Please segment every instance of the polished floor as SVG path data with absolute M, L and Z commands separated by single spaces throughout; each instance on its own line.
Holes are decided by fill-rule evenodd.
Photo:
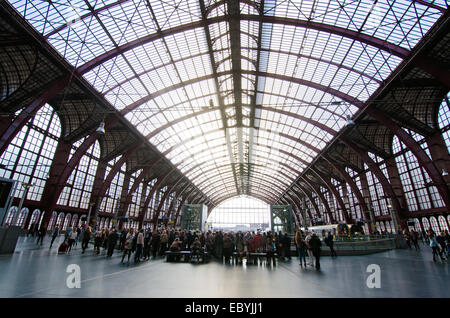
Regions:
M 120 256 L 118 252 L 108 260 L 103 251 L 101 255 L 94 254 L 91 246 L 85 254 L 81 254 L 80 244 L 72 251 L 71 255 L 57 255 L 57 242 L 49 249 L 50 239 L 46 236 L 43 247 L 36 247 L 33 238 L 20 238 L 15 254 L 9 255 L 0 255 L 0 297 L 120 297 L 189 298 L 193 297 L 214 298 L 238 298 L 269 297 L 273 298 L 330 297 L 360 297 L 364 298 L 383 297 L 450 297 L 450 277 L 449 262 L 432 261 L 431 248 L 421 244 L 421 251 L 407 250 L 396 250 L 364 256 L 343 256 L 335 258 L 325 257 L 321 258 L 321 270 L 300 267 L 296 259 L 285 262 L 280 262 L 275 266 L 268 266 L 264 263 L 257 265 L 225 265 L 212 260 L 209 264 L 167 263 L 161 258 L 137 264 L 120 264 Z M 81 288 L 68 288 L 66 281 L 70 274 L 65 271 L 70 263 L 79 265 L 81 272 Z M 372 263 L 380 266 L 380 288 L 367 288 L 367 279 L 372 272 L 367 272 L 367 267 Z

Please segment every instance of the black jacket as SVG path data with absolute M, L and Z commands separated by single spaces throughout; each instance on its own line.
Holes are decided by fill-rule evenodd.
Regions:
M 322 244 L 319 238 L 315 235 L 313 235 L 310 240 L 309 243 L 313 252 L 320 252 Z

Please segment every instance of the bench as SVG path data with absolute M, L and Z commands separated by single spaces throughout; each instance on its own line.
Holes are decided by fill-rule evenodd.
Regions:
M 209 259 L 209 255 L 205 250 L 202 254 L 204 255 L 199 254 L 193 255 L 196 257 L 194 258 L 191 251 L 166 251 L 165 253 L 167 262 L 190 262 L 188 261 L 196 262 L 200 262 L 205 263 L 210 260 Z
M 265 252 L 249 252 L 248 255 L 249 255 L 249 259 L 247 261 L 248 264 L 255 263 L 253 264 L 257 264 L 257 260 L 261 258 L 266 258 L 267 260 L 267 253 Z M 239 253 L 237 252 L 233 252 L 233 257 L 235 260 L 239 257 Z M 275 259 L 278 257 L 277 253 L 274 253 L 274 257 Z M 243 257 L 246 257 L 246 253 L 245 254 L 244 252 Z

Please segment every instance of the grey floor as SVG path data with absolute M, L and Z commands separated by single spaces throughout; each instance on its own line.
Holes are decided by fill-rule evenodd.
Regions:
M 438 261 L 434 264 L 429 246 L 421 245 L 421 252 L 410 250 L 397 250 L 365 256 L 344 256 L 333 259 L 329 257 L 322 257 L 320 273 L 312 268 L 303 269 L 295 258 L 289 262 L 280 262 L 274 267 L 264 263 L 257 265 L 225 265 L 212 260 L 209 264 L 167 263 L 162 259 L 152 260 L 135 265 L 120 264 L 120 257 L 118 253 L 108 260 L 103 254 L 95 255 L 91 248 L 85 254 L 81 254 L 80 243 L 73 251 L 71 255 L 57 255 L 58 242 L 49 250 L 50 239 L 46 236 L 43 247 L 36 247 L 33 238 L 21 238 L 14 255 L 0 255 L 0 297 L 120 297 L 187 298 L 195 297 L 214 298 L 240 298 L 271 297 L 275 298 L 326 297 L 449 297 L 450 276 L 448 263 Z M 369 264 L 378 264 L 381 270 L 381 288 L 369 289 L 366 284 L 369 274 L 366 270 Z M 81 270 L 81 288 L 68 288 L 66 282 L 70 274 L 65 271 L 70 264 L 78 264 Z

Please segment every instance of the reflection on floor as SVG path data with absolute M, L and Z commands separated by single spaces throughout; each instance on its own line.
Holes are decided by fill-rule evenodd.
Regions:
M 161 258 L 137 264 L 120 264 L 120 256 L 117 251 L 112 258 L 106 259 L 104 251 L 99 255 L 94 254 L 92 245 L 85 254 L 81 254 L 81 243 L 74 249 L 71 255 L 57 255 L 58 241 L 49 250 L 50 238 L 45 238 L 43 247 L 36 247 L 33 237 L 21 238 L 14 255 L 0 255 L 0 297 L 185 297 L 226 298 L 255 297 L 294 298 L 305 297 L 449 297 L 450 274 L 448 262 L 432 261 L 431 248 L 421 244 L 421 252 L 410 250 L 398 250 L 363 256 L 351 256 L 334 258 L 326 257 L 321 258 L 321 271 L 317 271 L 312 267 L 302 268 L 295 258 L 290 261 L 280 262 L 275 266 L 268 266 L 264 263 L 257 265 L 227 265 L 214 261 L 207 264 L 167 263 Z M 68 288 L 66 281 L 70 274 L 66 270 L 69 264 L 78 264 L 81 270 L 81 288 Z M 371 264 L 378 264 L 381 270 L 381 288 L 368 288 L 366 283 L 371 272 L 367 272 L 367 267 Z

